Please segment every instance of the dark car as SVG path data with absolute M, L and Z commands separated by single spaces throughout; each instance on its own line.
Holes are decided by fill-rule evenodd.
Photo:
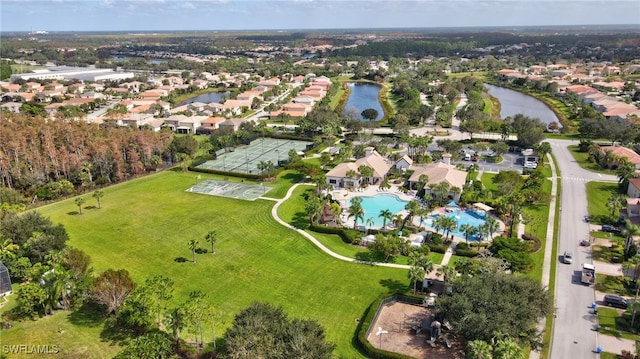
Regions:
M 608 306 L 624 309 L 627 309 L 628 305 L 628 302 L 623 298 L 619 296 L 615 295 L 605 295 L 604 300 L 605 304 Z
M 602 225 L 601 230 L 601 231 L 605 232 L 609 232 L 620 233 L 621 231 L 618 227 L 610 225 Z

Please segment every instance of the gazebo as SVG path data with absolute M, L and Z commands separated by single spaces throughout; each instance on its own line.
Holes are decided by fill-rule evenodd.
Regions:
M 487 212 L 492 211 L 494 208 L 487 205 L 483 203 L 474 203 L 472 206 L 480 210 Z

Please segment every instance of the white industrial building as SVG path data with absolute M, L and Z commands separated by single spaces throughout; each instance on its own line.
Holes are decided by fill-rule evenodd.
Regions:
M 116 72 L 111 69 L 88 67 L 77 67 L 58 66 L 54 67 L 48 67 L 44 69 L 34 70 L 34 72 L 10 75 L 12 79 L 20 79 L 24 80 L 41 79 L 39 80 L 48 79 L 60 80 L 67 79 L 74 79 L 84 81 L 94 81 L 115 80 L 126 79 L 135 77 L 134 73 L 130 72 Z

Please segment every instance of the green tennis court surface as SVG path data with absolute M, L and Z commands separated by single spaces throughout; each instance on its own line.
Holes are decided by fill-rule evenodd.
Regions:
M 188 189 L 187 192 L 193 192 L 203 194 L 253 201 L 268 192 L 272 188 L 263 186 L 262 184 L 258 185 L 252 185 L 240 183 L 214 180 L 205 180 Z
M 231 152 L 227 152 L 218 156 L 216 160 L 208 161 L 196 167 L 198 168 L 211 169 L 228 172 L 232 172 L 258 175 L 262 172 L 258 169 L 259 162 L 271 162 L 277 167 L 289 159 L 289 151 L 303 152 L 311 148 L 314 143 L 307 141 L 303 141 L 268 138 L 262 138 L 252 141 L 250 145 L 240 147 Z

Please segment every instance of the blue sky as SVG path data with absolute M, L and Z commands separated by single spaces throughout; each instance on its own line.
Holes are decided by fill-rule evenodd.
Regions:
M 29 31 L 44 30 L 49 31 L 216 30 L 296 29 L 430 27 L 565 25 L 640 24 L 640 0 L 409 0 L 170 0 L 0 0 L 0 31 Z

